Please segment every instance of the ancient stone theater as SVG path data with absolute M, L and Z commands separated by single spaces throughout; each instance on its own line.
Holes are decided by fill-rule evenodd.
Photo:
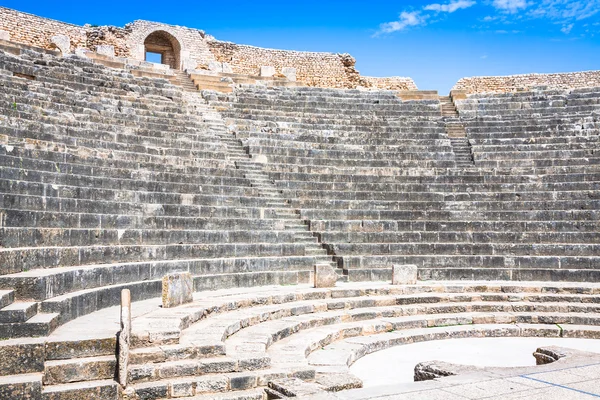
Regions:
M 361 76 L 351 55 L 267 49 L 221 41 L 200 30 L 139 20 L 124 26 L 76 26 L 0 7 L 0 400 L 130 400 L 179 399 L 256 400 L 297 398 L 317 400 L 386 399 L 589 399 L 600 397 L 600 353 L 561 345 L 568 340 L 600 340 L 600 71 L 460 79 L 448 96 L 418 89 L 411 78 Z M 480 367 L 436 359 L 436 352 L 422 352 L 408 383 L 368 387 L 352 366 L 378 354 L 427 342 L 444 343 L 470 338 L 539 339 L 529 353 L 532 365 Z M 551 337 L 559 344 L 543 345 Z

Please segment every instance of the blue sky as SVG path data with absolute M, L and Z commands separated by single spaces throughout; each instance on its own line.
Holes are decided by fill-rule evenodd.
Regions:
M 600 0 L 500 0 L 358 1 L 354 0 L 338 1 L 230 1 L 226 2 L 181 0 L 176 2 L 104 0 L 92 2 L 0 0 L 0 5 L 76 24 L 116 25 L 121 26 L 138 18 L 203 29 L 218 39 L 257 46 L 312 51 L 347 52 L 357 58 L 357 69 L 365 76 L 411 76 L 421 89 L 434 89 L 446 94 L 458 79 L 466 76 L 561 72 L 600 69 Z

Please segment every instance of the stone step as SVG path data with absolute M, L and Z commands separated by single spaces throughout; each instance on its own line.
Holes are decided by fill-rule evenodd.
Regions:
M 0 290 L 0 309 L 6 307 L 14 302 L 15 296 L 15 294 L 13 290 Z
M 23 323 L 29 320 L 38 313 L 38 303 L 34 302 L 28 302 L 18 301 L 0 309 L 0 323 Z
M 128 367 L 129 381 L 133 385 L 144 382 L 162 381 L 164 379 L 171 379 L 187 377 L 205 376 L 211 374 L 218 374 L 241 373 L 251 371 L 263 370 L 269 368 L 270 360 L 266 357 L 253 357 L 250 353 L 248 356 L 240 358 L 234 358 L 223 356 L 212 358 L 203 358 L 196 360 L 185 360 L 167 361 L 158 363 L 139 365 L 132 365 Z
M 183 360 L 209 358 L 214 358 L 225 355 L 225 346 L 222 344 L 198 345 L 185 345 L 178 344 L 174 345 L 162 345 L 159 347 L 149 347 L 135 348 L 130 351 L 130 366 L 133 367 L 140 364 L 157 363 Z
M 107 380 L 114 378 L 117 364 L 115 354 L 107 356 L 101 356 L 82 358 L 77 358 L 62 360 L 46 361 L 45 364 L 43 382 L 45 386 L 63 384 L 86 381 Z
M 18 323 L 4 323 L 0 324 L 0 338 L 4 339 L 11 338 L 40 337 L 49 335 L 59 324 L 59 313 L 43 312 L 35 315 L 28 319 L 27 321 Z
M 287 377 L 287 375 L 281 371 L 273 370 L 264 370 L 262 371 L 254 371 L 223 374 L 209 374 L 195 377 L 168 379 L 164 379 L 160 381 L 139 383 L 132 386 L 140 400 L 148 400 L 172 398 L 174 397 L 181 398 L 194 398 L 219 399 L 221 395 L 223 399 L 237 399 L 236 393 L 241 393 L 242 399 L 246 392 L 257 390 L 264 392 L 264 390 L 259 387 L 267 385 L 269 379 Z
M 42 396 L 43 400 L 60 400 L 89 399 L 116 400 L 118 399 L 118 385 L 114 380 L 110 379 L 111 380 L 102 380 L 70 383 L 57 385 L 45 386 L 42 391 Z
M 42 374 L 21 374 L 17 375 L 0 376 L 0 398 L 8 400 L 14 400 L 29 399 L 33 400 L 42 399 Z
M 210 394 L 198 395 L 191 397 L 185 397 L 180 400 L 267 400 L 267 395 L 264 389 L 260 388 L 259 389 L 239 391 L 226 393 L 214 393 Z

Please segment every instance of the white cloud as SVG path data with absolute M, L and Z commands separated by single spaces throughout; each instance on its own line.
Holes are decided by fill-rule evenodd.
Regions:
M 446 4 L 431 4 L 424 7 L 424 10 L 430 11 L 441 12 L 445 12 L 452 13 L 458 10 L 462 9 L 466 9 L 476 4 L 476 1 L 466 0 L 453 0 Z
M 570 0 L 543 0 L 540 4 L 531 11 L 530 15 L 534 17 L 541 17 L 556 20 L 582 20 L 590 17 L 600 12 L 600 0 L 580 0 L 576 1 Z
M 378 33 L 390 33 L 403 30 L 407 28 L 426 24 L 426 21 L 428 17 L 427 15 L 422 15 L 421 11 L 414 11 L 410 12 L 404 11 L 399 15 L 399 20 L 385 23 L 381 24 Z
M 488 58 L 488 55 L 482 55 L 480 58 L 485 60 L 486 59 Z
M 521 9 L 525 9 L 529 5 L 526 0 L 493 0 L 493 6 L 497 9 L 505 12 L 512 13 L 516 13 Z
M 458 10 L 469 8 L 476 4 L 476 1 L 472 0 L 452 0 L 446 4 L 440 4 L 436 3 L 427 5 L 423 8 L 424 12 L 420 10 L 412 11 L 404 11 L 399 15 L 399 19 L 395 21 L 380 24 L 379 30 L 373 35 L 375 37 L 387 33 L 391 33 L 404 30 L 408 28 L 427 24 L 427 20 L 432 16 L 432 12 L 441 13 L 439 12 L 453 13 Z
M 574 26 L 574 24 L 572 22 L 571 24 L 565 25 L 562 27 L 561 32 L 563 32 L 565 34 L 569 34 L 573 28 Z

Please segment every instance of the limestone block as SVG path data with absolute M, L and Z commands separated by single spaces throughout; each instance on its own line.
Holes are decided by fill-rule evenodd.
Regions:
M 335 270 L 331 265 L 327 264 L 316 264 L 314 267 L 314 288 L 325 288 L 334 287 L 337 281 L 338 276 Z
M 266 155 L 260 154 L 256 154 L 252 155 L 252 161 L 256 163 L 263 164 L 267 164 L 268 162 L 268 158 Z
M 133 47 L 131 51 L 131 57 L 138 60 L 145 60 L 145 48 L 144 44 L 140 44 L 133 46 Z
M 292 67 L 286 67 L 282 68 L 282 73 L 288 80 L 293 81 L 297 81 L 297 69 Z
M 121 293 L 121 311 L 120 316 L 121 330 L 119 333 L 118 375 L 119 384 L 123 387 L 127 387 L 129 353 L 131 338 L 131 295 L 129 289 L 124 289 Z
M 180 53 L 180 57 L 181 63 L 180 67 L 182 70 L 193 69 L 195 66 L 195 62 L 191 57 L 190 52 L 187 50 L 181 50 Z
M 70 39 L 68 36 L 59 34 L 51 37 L 51 43 L 55 45 L 60 51 L 63 55 L 70 54 Z
M 214 61 L 210 61 L 208 64 L 208 68 L 210 71 L 219 72 L 223 72 L 223 64 L 219 62 Z
M 231 67 L 228 63 L 222 63 L 222 72 L 225 73 L 233 73 L 233 71 Z
M 9 41 L 10 39 L 10 33 L 8 31 L 0 30 L 0 40 Z
M 183 272 L 181 273 L 175 273 L 166 275 L 162 281 L 162 298 L 163 308 L 170 308 L 193 301 L 193 280 L 191 274 L 188 272 Z
M 75 50 L 75 55 L 79 57 L 86 58 L 87 58 L 87 50 L 83 48 L 79 47 L 78 46 Z
M 412 285 L 417 283 L 417 274 L 418 270 L 416 265 L 400 265 L 394 264 L 392 267 L 392 285 Z
M 260 76 L 263 77 L 273 77 L 276 73 L 275 67 L 271 66 L 261 66 L 260 69 Z
M 96 46 L 96 51 L 98 54 L 113 57 L 115 56 L 114 46 L 110 45 L 100 45 Z

